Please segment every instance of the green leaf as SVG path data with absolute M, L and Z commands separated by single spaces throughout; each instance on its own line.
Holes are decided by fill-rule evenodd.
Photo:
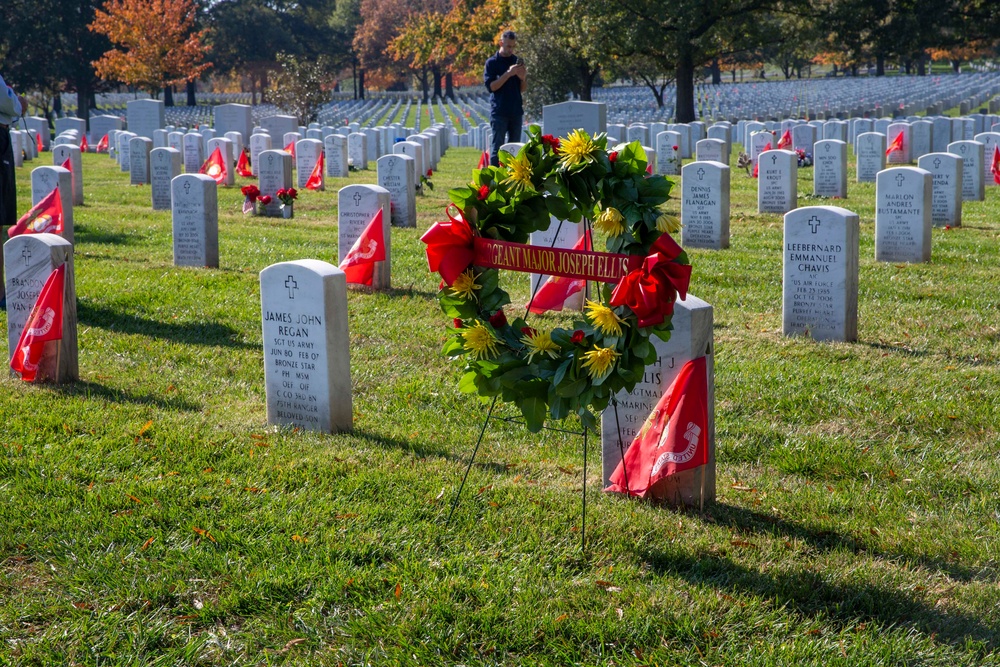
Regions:
M 547 411 L 545 399 L 536 397 L 528 397 L 521 401 L 519 406 L 524 417 L 529 432 L 536 433 L 542 429 Z
M 458 389 L 463 393 L 473 393 L 477 391 L 476 380 L 478 374 L 474 371 L 470 371 L 463 375 L 459 382 Z
M 557 386 L 562 383 L 574 359 L 567 359 L 561 363 L 557 369 L 553 378 L 552 383 Z
M 574 381 L 562 384 L 556 387 L 556 396 L 569 397 L 579 394 L 586 386 L 586 381 L 583 377 Z

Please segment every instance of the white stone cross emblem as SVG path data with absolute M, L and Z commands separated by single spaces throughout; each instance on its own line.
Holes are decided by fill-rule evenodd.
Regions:
M 191 185 L 190 181 L 188 181 L 184 183 L 185 196 L 186 194 L 187 196 L 190 192 Z
M 775 165 L 778 158 L 778 156 L 777 155 L 773 155 L 772 158 L 772 165 Z
M 935 158 L 933 162 L 933 164 L 935 169 L 939 169 L 941 164 L 941 159 L 939 158 Z
M 362 196 L 360 192 L 356 192 L 353 198 L 355 202 L 355 206 L 358 207 L 360 206 L 362 198 Z
M 289 291 L 289 299 L 294 300 L 294 292 L 297 288 L 297 283 L 294 279 L 292 275 L 289 275 L 286 280 L 284 285 Z
M 22 257 L 24 261 L 25 266 L 28 266 L 29 261 L 32 255 L 30 250 L 27 246 L 22 249 Z
M 818 234 L 818 228 L 821 224 L 821 220 L 814 214 L 806 223 L 810 226 L 812 234 Z
M 698 178 L 699 181 L 703 180 L 704 174 L 705 176 L 705 171 L 703 168 L 699 168 L 697 172 Z
M 902 174 L 897 174 L 896 178 L 898 187 L 902 187 L 902 186 L 905 181 L 906 180 L 904 175 Z

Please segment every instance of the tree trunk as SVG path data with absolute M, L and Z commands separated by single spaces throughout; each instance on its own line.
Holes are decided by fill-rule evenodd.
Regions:
M 423 104 L 427 104 L 428 100 L 428 92 L 429 86 L 428 77 L 429 75 L 427 67 L 422 67 L 418 76 L 421 88 L 421 97 Z
M 712 59 L 711 66 L 710 66 L 712 78 L 712 85 L 719 85 L 722 83 L 721 78 L 722 77 L 720 64 L 718 58 Z
M 61 117 L 62 113 L 62 105 L 61 94 L 57 93 L 53 96 L 53 111 L 57 116 Z M 79 102 L 79 96 L 78 98 L 78 104 Z
M 187 102 L 187 106 L 197 106 L 197 103 L 195 95 L 196 89 L 196 84 L 193 80 L 186 83 Z
M 431 69 L 433 77 L 433 96 L 438 99 L 442 98 L 441 72 L 439 66 L 433 66 Z
M 266 104 L 266 96 L 269 83 L 268 70 L 265 68 L 261 75 L 260 82 L 260 104 Z
M 578 93 L 580 101 L 592 101 L 592 92 L 593 83 L 600 69 L 591 69 L 587 64 L 581 64 L 580 68 L 581 80 L 581 84 Z
M 961 73 L 961 65 L 962 61 L 957 59 L 953 59 L 950 61 L 954 73 Z
M 359 99 L 358 94 L 357 62 L 357 58 L 352 58 L 352 72 L 353 94 L 353 99 Z
M 876 59 L 876 76 L 885 76 L 885 56 L 882 54 L 877 54 Z
M 694 60 L 691 45 L 682 38 L 678 41 L 680 46 L 676 66 L 676 108 L 675 113 L 678 123 L 689 123 L 695 121 L 694 86 Z
M 173 87 L 168 85 L 164 87 L 163 91 L 164 95 L 164 107 L 174 107 L 173 91 Z
M 450 71 L 445 74 L 445 94 L 449 99 L 454 100 L 455 98 L 454 94 L 453 81 L 453 75 Z
M 357 77 L 358 77 L 357 83 L 358 89 L 358 99 L 365 100 L 365 95 L 364 78 L 365 72 L 364 68 L 359 68 Z
M 912 74 L 911 73 L 911 64 L 912 64 L 911 60 L 905 58 L 904 63 L 904 71 L 906 75 Z

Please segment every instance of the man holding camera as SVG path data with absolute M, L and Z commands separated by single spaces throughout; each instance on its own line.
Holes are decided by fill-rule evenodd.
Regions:
M 521 58 L 514 55 L 516 44 L 516 34 L 509 30 L 502 33 L 499 51 L 486 61 L 484 75 L 484 83 L 491 96 L 491 112 L 490 119 L 493 136 L 490 157 L 492 166 L 499 166 L 499 147 L 508 142 L 520 142 L 523 118 L 522 92 L 526 90 L 526 68 Z

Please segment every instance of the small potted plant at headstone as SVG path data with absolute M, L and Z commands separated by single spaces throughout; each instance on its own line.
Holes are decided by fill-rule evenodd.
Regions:
M 256 185 L 251 184 L 242 187 L 241 192 L 246 197 L 242 209 L 243 213 L 257 215 L 256 202 L 260 199 L 261 193 L 259 189 Z
M 297 196 L 297 190 L 294 188 L 283 188 L 278 190 L 276 194 L 282 203 L 280 209 L 282 212 L 284 218 L 288 219 L 293 217 L 293 203 Z

